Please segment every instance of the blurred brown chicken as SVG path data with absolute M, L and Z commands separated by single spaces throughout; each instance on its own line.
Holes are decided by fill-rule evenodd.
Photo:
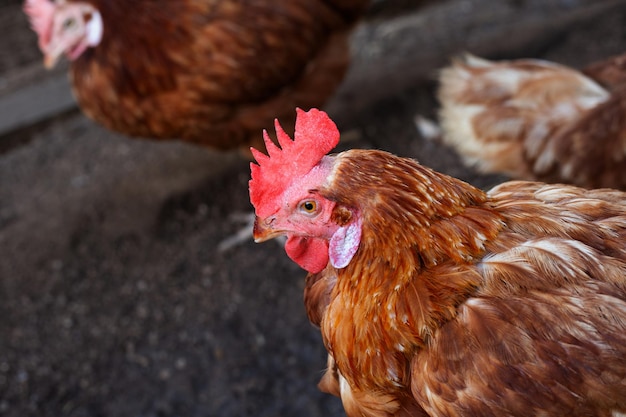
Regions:
M 75 96 L 84 113 L 104 126 L 127 135 L 160 139 L 179 139 L 219 149 L 227 149 L 246 145 L 279 116 L 290 119 L 295 106 L 309 107 L 322 105 L 341 82 L 349 61 L 348 35 L 351 28 L 370 0 L 27 0 L 24 7 L 38 36 L 46 67 L 52 67 L 63 54 L 71 61 L 71 79 Z
M 258 164 L 251 164 L 250 197 L 257 215 L 254 232 L 257 241 L 286 235 L 286 253 L 309 273 L 304 299 L 311 321 L 319 326 L 329 355 L 328 370 L 319 387 L 341 397 L 349 417 L 483 416 L 618 417 L 626 412 L 626 193 L 609 189 L 589 190 L 572 186 L 512 181 L 486 192 L 414 162 L 379 150 L 353 150 L 327 155 L 339 142 L 339 131 L 322 111 L 299 112 L 293 141 L 277 128 L 281 150 L 267 139 L 268 155 L 254 151 Z
M 619 90 L 622 86 L 626 86 L 626 54 L 613 56 L 604 60 L 593 63 L 582 69 L 582 73 L 600 84 L 607 89 L 611 91 Z
M 441 104 L 440 117 L 443 141 L 457 150 L 466 162 L 483 172 L 504 174 L 517 179 L 538 180 L 555 183 L 569 183 L 589 188 L 602 187 L 626 189 L 626 82 L 626 72 L 623 68 L 626 57 L 615 57 L 591 66 L 582 72 L 554 63 L 538 60 L 523 60 L 492 62 L 466 54 L 441 72 L 439 98 Z

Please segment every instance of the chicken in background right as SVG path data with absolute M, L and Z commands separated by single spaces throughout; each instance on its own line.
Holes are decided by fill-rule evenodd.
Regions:
M 468 165 L 474 166 L 479 172 L 504 174 L 516 179 L 535 180 L 553 183 L 567 183 L 588 188 L 607 188 L 626 189 L 626 87 L 625 55 L 610 58 L 580 71 L 552 62 L 534 59 L 513 60 L 494 62 L 466 53 L 440 72 L 438 97 L 441 105 L 439 114 L 442 140 L 445 144 L 454 148 Z

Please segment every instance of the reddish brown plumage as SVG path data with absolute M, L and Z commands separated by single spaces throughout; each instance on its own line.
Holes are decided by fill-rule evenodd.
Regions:
M 82 109 L 87 115 L 111 129 L 133 136 L 162 139 L 180 139 L 225 150 L 247 144 L 264 128 L 270 128 L 276 116 L 291 120 L 295 106 L 307 108 L 323 105 L 341 81 L 349 60 L 347 34 L 353 23 L 368 4 L 368 0 L 155 0 L 85 0 L 95 6 L 102 16 L 104 34 L 100 44 L 86 51 L 71 64 L 71 76 L 75 95 Z
M 592 63 L 582 69 L 582 73 L 594 80 L 609 90 L 615 90 L 619 89 L 626 84 L 626 55 L 620 55 L 612 56 L 604 60 Z
M 615 57 L 588 67 L 583 73 L 557 64 L 538 60 L 525 60 L 492 62 L 466 55 L 441 72 L 439 96 L 442 107 L 440 113 L 444 142 L 454 147 L 468 163 L 485 172 L 503 173 L 517 179 L 536 180 L 555 183 L 570 183 L 588 188 L 605 187 L 626 189 L 626 96 L 624 63 L 626 56 Z
M 626 246 L 626 193 L 607 189 L 589 190 L 569 186 L 527 182 L 507 182 L 486 193 L 463 182 L 428 169 L 414 161 L 376 150 L 350 150 L 323 160 L 330 171 L 314 193 L 303 197 L 343 213 L 330 219 L 362 223 L 358 249 L 346 267 L 336 268 L 330 263 L 323 272 L 308 275 L 304 299 L 311 322 L 319 326 L 329 355 L 328 370 L 320 383 L 320 389 L 341 397 L 348 416 L 610 416 L 616 412 L 626 413 Z M 292 189 L 282 199 L 284 207 L 267 218 L 257 218 L 259 240 L 278 234 L 303 236 L 312 226 L 299 224 L 296 201 L 301 197 Z M 316 221 L 311 215 L 304 222 Z

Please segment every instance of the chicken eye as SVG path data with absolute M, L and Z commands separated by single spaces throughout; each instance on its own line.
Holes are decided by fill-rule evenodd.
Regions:
M 76 22 L 77 21 L 73 18 L 68 18 L 63 21 L 63 25 L 62 23 L 64 29 L 70 29 L 75 26 Z
M 318 209 L 317 203 L 313 200 L 304 200 L 300 205 L 300 209 L 306 213 L 309 214 L 315 214 L 317 211 L 317 207 Z

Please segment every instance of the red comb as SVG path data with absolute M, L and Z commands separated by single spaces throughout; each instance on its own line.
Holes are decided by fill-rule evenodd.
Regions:
M 24 12 L 28 17 L 32 28 L 38 35 L 40 49 L 44 50 L 47 46 L 50 40 L 54 11 L 56 6 L 51 0 L 26 0 L 23 7 Z
M 258 216 L 265 217 L 274 213 L 279 207 L 278 199 L 293 179 L 309 172 L 321 159 L 325 155 L 339 143 L 339 132 L 335 124 L 325 112 L 315 109 L 305 112 L 298 107 L 295 128 L 294 141 L 284 132 L 277 119 L 275 122 L 275 128 L 280 148 L 273 143 L 266 131 L 262 132 L 268 156 L 251 147 L 252 153 L 258 164 L 250 163 L 252 178 L 249 183 L 250 199 L 256 210 Z

